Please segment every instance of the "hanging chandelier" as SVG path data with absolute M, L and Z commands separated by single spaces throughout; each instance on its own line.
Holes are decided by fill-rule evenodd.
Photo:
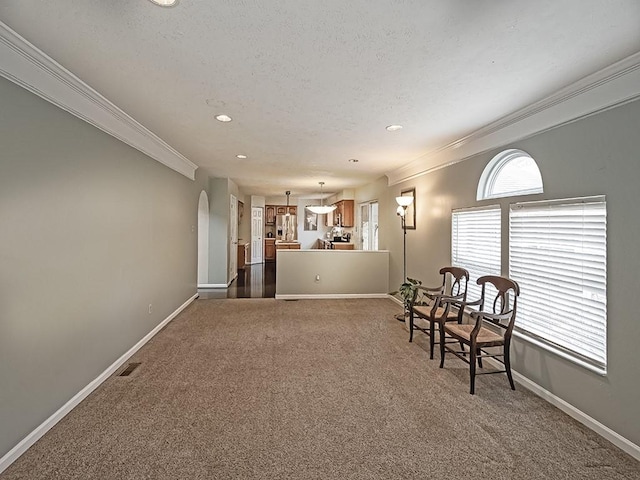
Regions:
M 307 205 L 306 208 L 313 213 L 318 214 L 327 214 L 331 212 L 337 208 L 336 206 L 332 205 L 324 205 L 322 195 L 322 189 L 325 182 L 319 182 L 320 186 L 320 194 L 321 200 L 320 205 Z

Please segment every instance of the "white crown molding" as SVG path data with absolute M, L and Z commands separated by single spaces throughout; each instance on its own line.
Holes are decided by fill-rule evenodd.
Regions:
M 502 118 L 468 135 L 438 149 L 428 153 L 404 166 L 387 173 L 389 185 L 397 184 L 465 160 L 474 155 L 512 143 L 542 132 L 580 119 L 640 98 L 640 51 L 626 58 L 580 80 L 562 89 L 550 96 Z
M 193 180 L 197 166 L 103 96 L 0 21 L 0 75 L 134 148 L 170 168 Z

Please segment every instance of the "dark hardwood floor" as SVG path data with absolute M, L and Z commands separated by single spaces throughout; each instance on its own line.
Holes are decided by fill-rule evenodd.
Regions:
M 244 269 L 238 270 L 238 276 L 227 289 L 199 289 L 198 292 L 201 299 L 236 298 L 274 298 L 276 287 L 276 266 L 275 261 L 261 264 L 246 265 Z

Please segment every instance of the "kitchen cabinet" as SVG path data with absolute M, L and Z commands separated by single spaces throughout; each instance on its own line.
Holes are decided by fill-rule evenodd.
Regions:
M 335 250 L 354 250 L 354 245 L 353 243 L 339 242 L 333 242 L 331 247 Z
M 276 207 L 272 205 L 269 205 L 265 206 L 265 224 L 268 225 L 275 225 L 276 221 Z
M 297 215 L 297 206 L 271 205 L 267 205 L 265 208 L 265 225 L 275 225 L 277 215 L 284 215 L 288 213 L 291 215 Z
M 299 243 L 285 243 L 283 244 L 276 244 L 276 250 L 289 249 L 301 249 L 301 244 Z
M 318 249 L 331 249 L 331 244 L 329 240 L 321 238 L 319 238 L 317 242 L 318 242 Z
M 328 239 L 318 238 L 318 248 L 322 249 L 345 250 L 355 250 L 355 245 L 350 242 L 334 242 Z
M 354 200 L 342 200 L 334 204 L 336 208 L 333 212 L 327 215 L 327 226 L 342 225 L 340 226 L 350 228 L 354 226 Z
M 275 244 L 276 238 L 268 238 L 264 240 L 264 262 L 271 262 L 275 261 L 276 255 L 276 251 Z

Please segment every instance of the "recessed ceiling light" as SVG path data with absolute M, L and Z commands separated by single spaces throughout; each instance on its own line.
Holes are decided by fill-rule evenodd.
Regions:
M 359 161 L 359 160 L 354 158 L 350 158 L 349 160 L 348 158 L 348 162 L 354 163 L 358 163 Z
M 401 125 L 390 125 L 386 127 L 386 130 L 391 132 L 392 131 L 396 131 L 401 129 L 404 127 Z
M 149 0 L 156 5 L 164 7 L 172 7 L 178 4 L 178 0 Z
M 232 120 L 233 119 L 229 116 L 225 114 L 220 114 L 215 117 L 216 119 L 217 120 L 221 122 L 231 122 Z
M 235 156 L 239 159 L 246 159 L 247 157 L 248 156 L 241 154 L 239 154 Z

